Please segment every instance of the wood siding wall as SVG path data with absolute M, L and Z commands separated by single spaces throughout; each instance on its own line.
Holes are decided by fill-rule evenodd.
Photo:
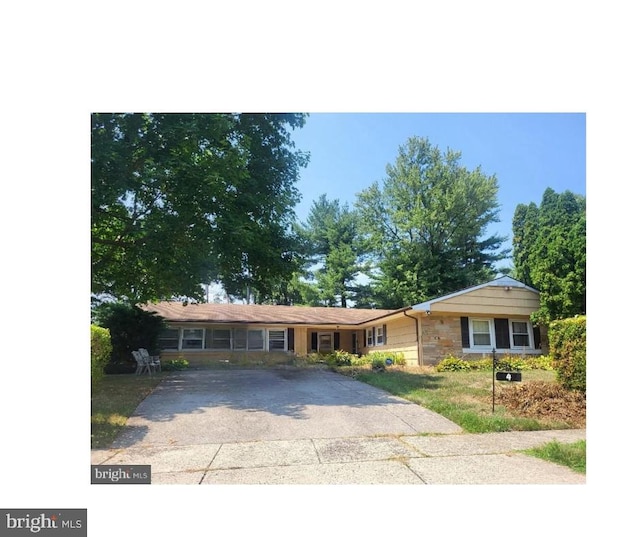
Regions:
M 386 322 L 386 327 L 387 340 L 385 345 L 379 345 L 363 348 L 363 353 L 382 351 L 397 352 L 402 352 L 408 365 L 418 365 L 418 345 L 416 329 L 416 320 L 413 318 L 405 317 L 399 319 Z M 364 335 L 364 330 L 359 331 Z
M 513 287 L 509 290 L 504 287 L 486 287 L 450 298 L 441 302 L 432 303 L 431 309 L 432 313 L 464 313 L 464 315 L 492 315 L 504 317 L 528 316 L 534 311 L 538 310 L 540 306 L 539 295 L 527 289 Z

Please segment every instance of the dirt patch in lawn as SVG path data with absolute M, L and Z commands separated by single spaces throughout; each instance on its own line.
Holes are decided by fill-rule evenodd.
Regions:
M 551 420 L 565 423 L 574 428 L 586 428 L 586 395 L 580 392 L 566 390 L 557 384 L 545 382 L 534 382 L 518 385 L 514 385 L 501 388 L 496 394 L 496 400 L 513 412 L 525 417 L 529 417 L 542 420 Z

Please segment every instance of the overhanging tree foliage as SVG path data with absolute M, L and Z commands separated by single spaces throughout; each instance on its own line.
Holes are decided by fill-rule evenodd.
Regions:
M 513 244 L 515 277 L 540 291 L 541 309 L 533 315 L 533 321 L 544 323 L 586 313 L 586 197 L 567 191 L 559 194 L 550 188 L 546 188 L 539 208 L 534 202 L 527 205 L 521 204 L 516 207 L 513 220 Z
M 302 114 L 106 114 L 92 114 L 91 165 L 92 183 L 91 239 L 92 247 L 92 291 L 136 302 L 180 296 L 202 298 L 201 284 L 219 280 L 230 294 L 244 294 L 247 285 L 259 291 L 272 287 L 274 280 L 289 279 L 294 268 L 291 263 L 296 247 L 291 231 L 293 209 L 300 196 L 295 186 L 300 167 L 306 165 L 308 156 L 296 150 L 290 136 L 291 129 L 302 127 L 306 117 Z
M 460 164 L 461 153 L 448 150 L 444 153 L 424 138 L 413 137 L 401 148 L 394 164 L 387 165 L 386 176 L 381 187 L 376 183 L 358 195 L 356 206 L 360 214 L 360 230 L 377 264 L 377 272 L 373 274 L 373 301 L 378 307 L 395 308 L 418 303 L 489 279 L 495 275 L 494 263 L 507 257 L 508 251 L 500 249 L 505 238 L 494 235 L 484 238 L 488 224 L 498 221 L 497 182 L 495 176 L 487 176 L 479 168 L 469 171 Z

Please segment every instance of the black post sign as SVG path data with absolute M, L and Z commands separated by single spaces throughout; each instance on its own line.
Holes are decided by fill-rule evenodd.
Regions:
M 500 381 L 519 382 L 522 380 L 522 376 L 521 372 L 517 372 L 511 371 L 510 372 L 504 371 L 497 371 L 496 374 L 496 380 Z

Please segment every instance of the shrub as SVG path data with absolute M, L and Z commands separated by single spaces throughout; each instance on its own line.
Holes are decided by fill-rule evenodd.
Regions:
M 471 362 L 454 356 L 448 356 L 442 360 L 436 365 L 436 369 L 438 372 L 451 371 L 467 371 L 472 369 Z
M 357 357 L 353 358 L 351 362 L 352 367 L 353 366 L 360 367 L 364 366 L 371 365 L 372 361 L 373 358 L 371 354 L 364 354 L 364 355 Z
M 334 366 L 347 366 L 351 365 L 353 360 L 358 358 L 357 356 L 342 350 L 337 350 L 325 355 L 325 359 L 327 364 Z
M 500 370 L 515 371 L 530 370 L 531 368 L 527 361 L 521 357 L 516 356 L 504 355 L 497 361 L 496 368 Z
M 385 370 L 386 370 L 386 358 L 382 356 L 373 356 L 371 362 L 371 368 L 375 371 L 381 372 Z
M 110 330 L 112 345 L 111 362 L 135 362 L 131 352 L 140 348 L 146 348 L 153 355 L 159 354 L 157 347 L 158 337 L 164 327 L 163 318 L 134 306 L 124 303 L 105 303 L 96 308 L 94 315 L 96 324 Z
M 396 353 L 392 352 L 378 351 L 374 351 L 366 355 L 369 364 L 380 359 L 386 366 L 386 360 L 391 359 L 393 365 L 406 365 L 406 360 L 403 353 L 399 352 Z
M 586 393 L 586 315 L 567 319 L 554 321 L 549 325 L 549 337 L 550 355 L 553 361 L 554 368 L 557 372 L 557 380 L 565 389 L 576 390 Z
M 542 370 L 551 371 L 554 369 L 552 356 L 548 355 L 543 355 L 536 357 L 532 357 L 527 360 L 529 363 L 531 369 L 535 369 Z
M 110 358 L 112 350 L 111 338 L 109 330 L 92 324 L 91 327 L 91 379 L 92 383 L 98 382 L 104 375 L 104 369 Z
M 501 355 L 496 364 L 496 370 L 520 371 L 537 369 L 546 370 L 553 370 L 552 361 L 549 356 L 531 357 L 527 357 L 507 355 Z M 493 367 L 493 362 L 492 358 L 484 358 L 476 360 L 467 360 L 452 356 L 448 356 L 436 365 L 436 370 L 440 372 L 447 371 L 491 371 Z
M 484 358 L 477 360 L 471 360 L 467 363 L 469 363 L 469 369 L 475 371 L 490 371 L 493 367 L 492 358 Z
M 306 355 L 297 358 L 301 363 L 310 364 L 314 364 L 325 363 L 325 356 L 318 353 L 311 353 Z
M 184 370 L 189 367 L 189 362 L 185 359 L 173 359 L 162 363 L 162 369 L 169 371 Z

